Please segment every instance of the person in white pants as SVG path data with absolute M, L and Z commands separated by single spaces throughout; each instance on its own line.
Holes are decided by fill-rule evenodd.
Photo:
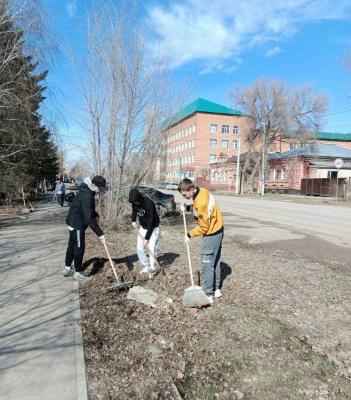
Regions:
M 148 242 L 145 244 L 145 237 L 147 230 L 140 226 L 139 231 L 141 238 L 138 234 L 137 245 L 137 253 L 139 260 L 143 266 L 141 273 L 146 273 L 153 274 L 155 271 L 155 261 L 153 257 L 148 255 L 147 250 L 151 251 L 155 257 L 157 257 L 159 240 L 159 227 L 154 228 L 151 236 Z
M 140 192 L 137 188 L 132 188 L 129 193 L 129 201 L 132 206 L 132 226 L 136 229 L 138 229 L 137 218 L 140 225 L 137 243 L 137 253 L 139 260 L 143 266 L 141 273 L 149 273 L 149 278 L 152 279 L 155 271 L 155 261 L 151 254 L 148 258 L 147 251 L 149 248 L 156 257 L 159 239 L 159 224 L 160 220 L 154 203 L 148 196 Z

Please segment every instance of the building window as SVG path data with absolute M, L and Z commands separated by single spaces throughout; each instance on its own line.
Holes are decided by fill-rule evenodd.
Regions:
M 217 147 L 217 139 L 210 139 L 210 147 L 213 148 Z
M 239 133 L 239 127 L 237 126 L 233 126 L 233 133 L 234 135 L 238 135 Z
M 225 134 L 229 134 L 229 125 L 222 125 L 222 133 Z
M 196 128 L 194 124 L 192 127 L 192 133 L 195 133 Z
M 239 140 L 234 140 L 233 143 L 233 147 L 234 149 L 238 149 L 239 147 Z
M 192 140 L 192 148 L 195 148 L 195 140 Z
M 297 148 L 297 144 L 295 143 L 290 143 L 290 150 L 296 150 Z
M 210 154 L 209 157 L 209 162 L 211 163 L 215 163 L 217 160 L 217 155 L 215 154 Z
M 328 179 L 336 179 L 338 174 L 338 172 L 336 171 L 328 171 Z
M 210 130 L 211 134 L 215 134 L 217 133 L 218 125 L 216 124 L 211 124 L 210 126 Z
M 221 143 L 221 147 L 224 148 L 229 148 L 229 140 L 222 140 Z

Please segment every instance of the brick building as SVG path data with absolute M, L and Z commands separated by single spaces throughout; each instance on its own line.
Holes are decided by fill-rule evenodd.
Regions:
M 184 177 L 200 180 L 208 180 L 209 174 L 209 168 L 212 163 L 217 163 L 221 154 L 230 157 L 238 153 L 239 142 L 244 143 L 244 139 L 248 132 L 250 120 L 244 113 L 204 99 L 199 98 L 185 107 L 171 119 L 165 122 L 162 134 L 164 146 L 161 169 L 164 180 L 173 181 L 178 181 Z M 241 151 L 245 150 L 244 144 Z
M 301 179 L 329 179 L 344 178 L 348 181 L 351 180 L 351 149 L 345 148 L 331 144 L 326 144 L 314 143 L 312 144 L 307 144 L 297 149 L 282 153 L 272 154 L 268 156 L 267 165 L 267 173 L 266 188 L 269 190 L 288 190 L 301 191 Z M 344 161 L 343 166 L 339 170 L 335 167 L 334 162 L 336 158 L 340 158 Z
M 310 142 L 322 144 L 332 144 L 349 149 L 351 150 L 351 133 L 347 134 L 327 132 L 316 132 L 310 134 L 304 138 L 304 142 Z M 283 153 L 292 150 L 294 150 L 302 146 L 301 139 L 294 134 L 294 132 L 290 132 L 283 135 L 276 141 L 272 145 L 270 149 L 271 153 Z

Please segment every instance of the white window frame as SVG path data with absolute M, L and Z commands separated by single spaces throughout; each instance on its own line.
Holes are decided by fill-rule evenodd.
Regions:
M 235 136 L 239 134 L 239 126 L 238 125 L 234 125 L 233 128 L 233 135 L 235 135 Z
M 217 139 L 210 139 L 210 148 L 217 148 L 218 143 Z
M 223 148 L 228 149 L 229 147 L 229 140 L 221 140 L 221 148 Z M 224 143 L 226 143 L 226 146 L 224 146 Z
M 209 161 L 210 165 L 212 163 L 216 163 L 217 161 L 217 154 L 209 154 Z
M 234 140 L 233 143 L 233 148 L 235 149 L 239 149 L 240 144 L 239 146 L 239 140 Z
M 229 134 L 230 129 L 230 125 L 226 124 L 222 124 L 221 126 L 221 130 L 222 134 L 227 134 L 225 135 Z M 226 126 L 227 128 L 227 129 L 225 128 Z
M 213 134 L 217 134 L 218 132 L 218 124 L 212 123 L 210 125 L 210 133 Z M 213 129 L 211 128 L 215 127 L 215 131 L 213 131 Z

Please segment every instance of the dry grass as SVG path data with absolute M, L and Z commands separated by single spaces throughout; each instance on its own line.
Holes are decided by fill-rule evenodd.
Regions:
M 351 305 L 349 290 L 351 281 L 350 274 L 333 271 L 328 265 L 311 261 L 300 256 L 293 257 L 281 251 L 279 258 L 269 250 L 239 242 L 233 237 L 225 236 L 222 259 L 224 271 L 227 275 L 223 285 L 223 297 L 210 308 L 201 311 L 194 318 L 185 314 L 182 305 L 182 295 L 185 287 L 189 287 L 180 221 L 175 218 L 162 226 L 161 251 L 160 259 L 165 269 L 152 281 L 137 282 L 160 292 L 165 293 L 175 300 L 174 305 L 166 311 L 151 309 L 127 300 L 126 293 L 107 294 L 105 289 L 113 275 L 104 260 L 95 259 L 89 267 L 97 272 L 92 282 L 80 289 L 89 390 L 92 400 L 119 399 L 173 399 L 169 384 L 174 381 L 182 397 L 189 400 L 236 399 L 238 391 L 244 394 L 244 399 L 259 400 L 302 400 L 325 399 L 342 400 L 351 399 L 351 387 L 349 363 L 351 350 L 349 309 Z M 135 253 L 136 234 L 125 232 L 121 234 L 107 234 L 119 271 L 139 281 L 137 257 Z M 87 252 L 92 258 L 103 252 L 92 236 Z M 199 263 L 200 241 L 195 241 L 191 246 L 194 264 Z

